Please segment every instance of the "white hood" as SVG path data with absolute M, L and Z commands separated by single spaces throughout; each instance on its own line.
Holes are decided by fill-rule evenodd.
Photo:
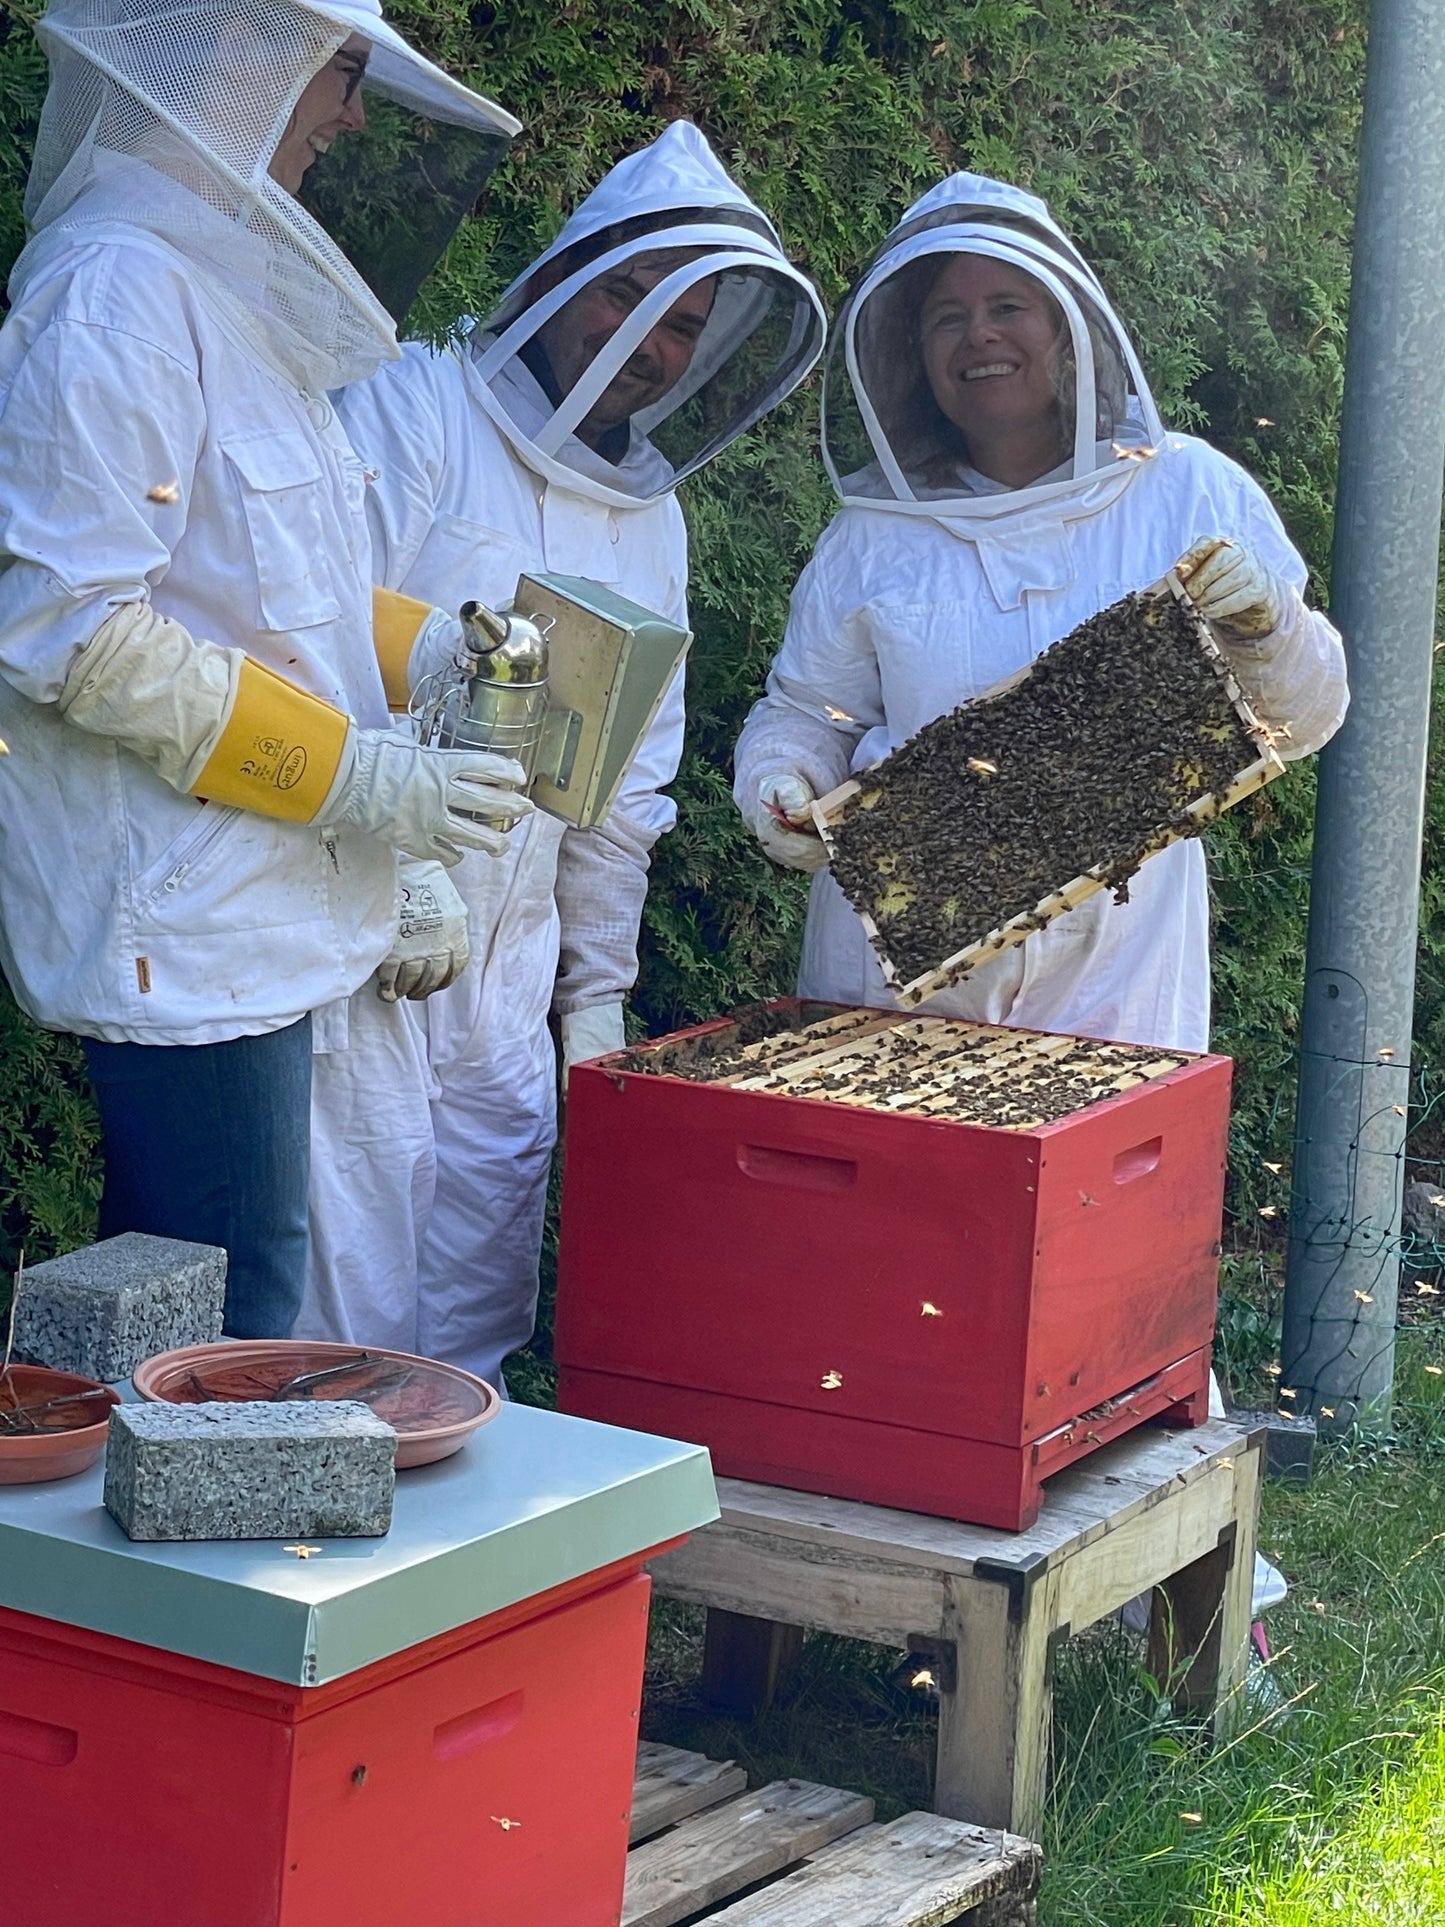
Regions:
M 634 507 L 665 494 L 754 424 L 806 377 L 822 350 L 827 328 L 821 301 L 809 281 L 789 263 L 775 228 L 731 179 L 694 125 L 675 121 L 654 143 L 620 161 L 570 217 L 555 240 L 507 290 L 494 312 L 471 334 L 463 351 L 475 395 L 526 463 L 541 476 L 615 506 Z M 598 454 L 573 432 L 659 321 L 691 288 L 715 277 L 716 295 L 685 372 L 661 397 L 634 413 L 625 447 Z M 564 395 L 552 394 L 538 377 L 534 339 L 547 322 L 595 279 L 616 271 L 635 256 L 676 250 L 688 253 L 637 304 Z M 584 252 L 566 278 L 528 303 L 535 276 L 559 257 L 580 246 Z
M 825 382 L 823 447 L 830 475 L 843 502 L 941 521 L 961 536 L 1015 549 L 1048 548 L 1068 520 L 1099 511 L 1136 477 L 1143 463 L 1165 452 L 1164 430 L 1133 347 L 1091 268 L 1036 196 L 1000 181 L 959 172 L 929 191 L 900 221 L 849 294 L 836 329 Z M 973 471 L 927 391 L 908 281 L 897 280 L 902 270 L 923 257 L 963 252 L 990 256 L 1034 276 L 1062 309 L 1073 363 L 1072 399 L 1061 404 L 1070 454 L 1057 468 L 1025 487 L 1007 488 Z
M 235 322 L 299 383 L 319 389 L 360 378 L 397 353 L 393 318 L 369 284 L 379 277 L 364 255 L 373 243 L 383 253 L 419 233 L 433 258 L 482 186 L 520 124 L 414 52 L 382 18 L 378 0 L 247 0 L 52 0 L 37 29 L 52 69 L 25 200 L 35 237 L 17 262 L 10 289 L 16 299 L 33 273 L 82 240 L 142 229 L 187 258 Z M 297 197 L 285 191 L 267 171 L 303 90 L 354 34 L 371 43 L 363 97 L 384 127 L 344 134 L 310 167 Z M 406 268 L 409 281 L 421 263 L 414 244 Z

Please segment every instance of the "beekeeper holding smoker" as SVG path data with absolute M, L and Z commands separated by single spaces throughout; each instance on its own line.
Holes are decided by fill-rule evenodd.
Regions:
M 920 727 L 1018 671 L 1081 622 L 1177 566 L 1256 712 L 1277 728 L 1280 755 L 1294 759 L 1319 748 L 1340 724 L 1348 697 L 1339 635 L 1301 600 L 1307 572 L 1267 497 L 1243 469 L 1202 441 L 1164 430 L 1133 347 L 1091 269 L 1036 197 L 999 181 L 958 173 L 926 194 L 899 223 L 849 295 L 836 330 L 825 382 L 825 458 L 843 504 L 796 587 L 783 645 L 737 745 L 735 799 L 767 853 L 785 866 L 814 871 L 799 986 L 802 996 L 881 1006 L 893 1002 L 861 923 L 828 872 L 807 804 L 911 738 Z M 1209 1024 L 1208 906 L 1202 845 L 1187 839 L 1153 856 L 1131 880 L 1127 903 L 1103 891 L 921 1006 L 925 1012 L 1198 1051 L 1207 1049 Z
M 729 177 L 695 127 L 677 121 L 649 146 L 618 163 L 487 316 L 444 353 L 409 345 L 401 362 L 343 397 L 341 411 L 359 452 L 378 472 L 368 498 L 378 582 L 446 610 L 471 597 L 506 609 L 524 571 L 586 578 L 686 627 L 687 537 L 676 488 L 797 386 L 820 354 L 826 326 L 817 293 L 788 260 L 772 224 Z M 435 1199 L 415 1224 L 420 1272 L 412 1298 L 356 1239 L 314 1267 L 303 1327 L 314 1333 L 402 1343 L 497 1379 L 504 1356 L 527 1342 L 533 1327 L 548 1172 L 556 1128 L 556 1066 L 548 1009 L 559 1014 L 564 1065 L 623 1045 L 623 1001 L 633 982 L 651 847 L 677 814 L 663 787 L 676 775 L 684 734 L 683 677 L 678 671 L 603 823 L 581 830 L 539 810 L 515 830 L 503 860 L 465 860 L 453 874 L 470 914 L 471 969 L 414 1009 L 425 1032 L 436 1159 Z M 343 1189 L 367 1158 L 368 1114 L 385 1115 L 365 1050 L 331 1065 L 329 1115 L 317 1125 L 316 1220 L 338 1221 L 322 1172 Z M 411 659 L 413 686 L 439 663 L 436 633 Z
M 512 764 L 482 754 L 428 750 L 392 732 L 374 651 L 365 471 L 325 397 L 398 354 L 392 318 L 370 289 L 361 245 L 399 195 L 418 211 L 411 225 L 434 249 L 476 196 L 518 124 L 407 48 L 370 0 L 56 0 L 38 26 L 52 69 L 26 197 L 32 238 L 14 268 L 0 358 L 0 731 L 11 747 L 0 771 L 0 961 L 20 1003 L 40 1023 L 80 1034 L 100 1101 L 106 1173 L 101 1235 L 132 1229 L 222 1244 L 230 1254 L 225 1330 L 236 1335 L 284 1335 L 300 1301 L 306 1250 L 310 1012 L 363 984 L 393 945 L 399 851 L 452 860 L 466 848 L 500 848 L 505 825 L 526 810 Z M 304 201 L 354 219 L 347 254 Z M 386 140 L 367 145 L 367 104 L 387 120 Z
M 735 800 L 771 858 L 813 876 L 799 994 L 858 1006 L 893 1003 L 861 922 L 830 875 L 807 805 L 902 744 L 922 726 L 1017 672 L 1082 621 L 1175 568 L 1285 759 L 1319 749 L 1341 724 L 1348 697 L 1339 634 L 1301 599 L 1307 572 L 1266 495 L 1243 469 L 1199 439 L 1165 431 L 1132 344 L 1087 263 L 1034 195 L 986 177 L 956 174 L 926 194 L 899 223 L 848 296 L 836 330 L 825 382 L 825 458 L 843 504 L 795 589 L 784 642 L 737 746 Z M 1209 1046 L 1208 904 L 1203 846 L 1193 838 L 1164 848 L 1131 877 L 1127 902 L 1101 891 L 920 1006 L 929 1013 L 1200 1052 Z M 1256 1611 L 1283 1594 L 1278 1573 L 1256 1561 Z

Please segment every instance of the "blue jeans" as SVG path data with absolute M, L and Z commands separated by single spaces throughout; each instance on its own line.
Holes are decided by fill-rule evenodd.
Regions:
M 287 1336 L 300 1308 L 307 1261 L 311 1060 L 310 1015 L 282 1030 L 210 1044 L 161 1046 L 81 1040 L 100 1108 L 105 1174 L 99 1221 L 102 1238 L 134 1231 L 222 1246 L 229 1254 L 224 1331 L 235 1337 Z

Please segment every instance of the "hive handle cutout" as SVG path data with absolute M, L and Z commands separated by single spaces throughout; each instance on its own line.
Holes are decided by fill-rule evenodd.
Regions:
M 1158 1167 L 1162 1153 L 1162 1137 L 1157 1136 L 1118 1153 L 1114 1159 L 1113 1176 L 1115 1184 L 1121 1185 L 1147 1175 Z
M 454 1759 L 503 1737 L 514 1729 L 521 1718 L 525 1696 L 522 1688 L 438 1725 L 434 1731 L 433 1747 L 435 1755 L 440 1760 Z
M 835 1191 L 851 1187 L 857 1181 L 858 1167 L 856 1161 L 851 1159 L 750 1144 L 739 1144 L 736 1154 L 737 1166 L 744 1175 L 763 1182 L 786 1185 L 818 1191 Z
M 44 1765 L 64 1766 L 74 1761 L 78 1747 L 77 1731 L 0 1710 L 0 1756 L 8 1756 Z

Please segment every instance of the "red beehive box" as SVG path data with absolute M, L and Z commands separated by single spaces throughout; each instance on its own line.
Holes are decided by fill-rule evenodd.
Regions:
M 750 1031 L 727 1019 L 574 1069 L 569 1082 L 556 1341 L 563 1410 L 709 1445 L 717 1472 L 1016 1530 L 1036 1518 L 1042 1479 L 1152 1416 L 1193 1425 L 1207 1416 L 1231 1073 L 1229 1060 L 915 1016 L 790 1002 L 769 1007 Z
M 562 1588 L 323 1687 L 301 1688 L 0 1608 L 0 1795 L 17 1844 L 3 1874 L 7 1927 L 81 1927 L 84 1896 L 115 1927 L 400 1927 L 484 1921 L 508 1927 L 601 1927 L 617 1922 L 634 1766 L 637 1701 L 651 1582 L 621 1567 Z M 562 1800 L 559 1825 L 537 1823 Z

